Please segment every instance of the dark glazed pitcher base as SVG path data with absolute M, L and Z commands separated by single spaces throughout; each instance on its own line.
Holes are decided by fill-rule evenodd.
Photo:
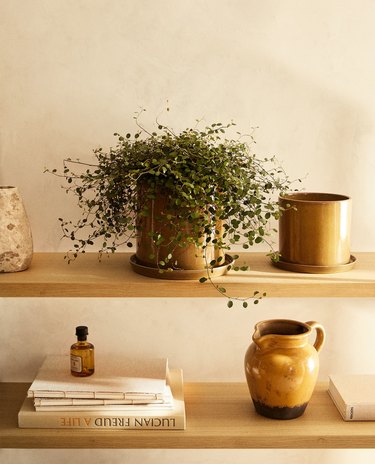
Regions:
M 269 406 L 263 403 L 253 400 L 254 406 L 257 413 L 263 416 L 274 419 L 285 420 L 295 419 L 303 414 L 306 408 L 308 403 L 304 403 L 304 404 L 293 407 L 275 407 Z

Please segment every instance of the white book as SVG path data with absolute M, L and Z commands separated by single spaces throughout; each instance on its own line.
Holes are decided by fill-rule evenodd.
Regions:
M 186 429 L 186 422 L 185 407 L 183 389 L 183 375 L 181 369 L 170 369 L 169 374 L 169 381 L 173 397 L 173 407 L 166 409 L 157 408 L 153 407 L 148 409 L 144 406 L 139 410 L 126 411 L 122 410 L 104 409 L 100 411 L 36 411 L 34 407 L 32 398 L 26 398 L 18 415 L 18 423 L 20 428 L 48 428 L 71 429 L 94 429 L 98 430 L 133 429 L 152 429 L 156 430 L 171 429 Z
M 173 401 L 171 390 L 169 385 L 166 385 L 163 398 L 159 399 L 109 399 L 92 399 L 70 398 L 48 398 L 34 397 L 34 405 L 36 410 L 77 410 L 79 409 L 84 410 L 86 409 L 93 410 L 105 408 L 122 409 L 127 409 L 138 408 L 145 405 L 148 407 L 152 405 L 158 408 L 171 407 Z
M 144 402 L 151 400 L 163 400 L 166 390 L 166 382 L 168 363 L 167 359 L 146 359 L 103 357 L 97 356 L 95 362 L 95 373 L 87 377 L 76 377 L 70 374 L 70 356 L 62 356 L 50 355 L 45 359 L 28 391 L 27 397 L 60 398 L 109 399 L 126 400 L 140 400 Z
M 354 374 L 350 375 L 331 375 L 329 379 L 329 385 L 328 392 L 334 403 L 345 421 L 371 421 L 375 420 L 375 375 L 367 374 L 359 375 Z
M 34 410 L 42 412 L 55 412 L 62 413 L 72 411 L 96 411 L 100 412 L 113 411 L 120 411 L 124 412 L 129 411 L 135 411 L 142 412 L 155 410 L 156 411 L 165 411 L 173 409 L 174 405 L 173 400 L 168 403 L 157 404 L 153 403 L 145 403 L 136 405 L 134 404 L 120 404 L 98 405 L 58 406 L 34 406 Z

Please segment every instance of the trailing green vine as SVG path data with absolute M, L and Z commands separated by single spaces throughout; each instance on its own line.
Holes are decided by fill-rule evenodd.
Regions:
M 276 195 L 290 190 L 291 182 L 275 157 L 261 159 L 251 152 L 255 142 L 252 131 L 249 135 L 243 135 L 235 131 L 235 123 L 213 123 L 202 128 L 202 121 L 197 121 L 194 127 L 175 133 L 172 128 L 157 121 L 153 130 L 146 129 L 141 122 L 142 110 L 135 114 L 136 132 L 123 135 L 115 133 L 117 144 L 106 151 L 102 148 L 93 149 L 93 161 L 84 161 L 68 158 L 63 161 L 63 168 L 60 173 L 57 169 L 45 170 L 64 179 L 66 192 L 75 195 L 83 214 L 79 220 L 73 221 L 59 218 L 63 236 L 73 241 L 73 249 L 66 254 L 69 262 L 95 243 L 99 243 L 99 253 L 114 253 L 122 244 L 132 248 L 134 239 L 139 232 L 139 218 L 150 216 L 149 200 L 157 198 L 161 191 L 168 197 L 168 206 L 163 217 L 172 232 L 166 237 L 158 230 L 154 230 L 150 238 L 156 250 L 170 250 L 155 257 L 160 272 L 177 270 L 178 266 L 173 257 L 173 249 L 193 244 L 205 254 L 207 247 L 212 247 L 225 253 L 238 244 L 246 251 L 255 244 L 266 243 L 275 255 L 270 238 L 273 231 L 271 225 L 272 219 L 278 219 L 281 214 Z M 257 303 L 265 295 L 255 291 L 249 298 L 239 298 L 227 295 L 225 288 L 216 284 L 212 279 L 212 269 L 223 264 L 223 255 L 216 259 L 206 262 L 207 276 L 201 278 L 200 282 L 210 281 L 220 293 L 228 298 L 228 307 L 232 306 L 234 300 L 239 300 L 246 308 L 250 297 Z M 235 270 L 247 270 L 247 266 L 238 266 L 234 263 L 228 266 Z M 189 228 L 183 231 L 177 226 L 183 222 L 189 224 Z M 228 131 L 234 134 L 230 139 L 227 135 Z

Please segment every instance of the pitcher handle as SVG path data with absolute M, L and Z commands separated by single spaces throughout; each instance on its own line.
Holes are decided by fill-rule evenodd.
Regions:
M 323 326 L 317 322 L 315 321 L 309 321 L 305 323 L 312 328 L 310 329 L 315 329 L 316 331 L 316 339 L 314 345 L 314 347 L 318 353 L 320 351 L 324 344 L 325 338 L 325 331 Z

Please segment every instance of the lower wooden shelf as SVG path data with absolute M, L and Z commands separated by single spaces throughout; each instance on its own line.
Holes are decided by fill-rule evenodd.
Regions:
M 107 430 L 19 429 L 17 425 L 17 414 L 26 394 L 29 383 L 2 383 L 0 387 L 0 447 L 5 448 L 199 448 L 326 448 L 375 448 L 375 422 L 344 422 L 329 397 L 326 384 L 319 384 L 303 417 L 289 421 L 277 421 L 259 416 L 254 411 L 245 383 L 186 383 L 185 388 L 187 427 L 186 431 L 159 431 Z

